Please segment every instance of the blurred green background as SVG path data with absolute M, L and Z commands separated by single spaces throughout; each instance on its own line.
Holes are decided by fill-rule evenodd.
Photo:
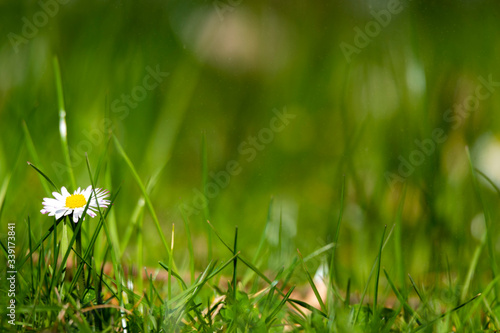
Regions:
M 1 217 L 2 225 L 30 217 L 41 233 L 53 222 L 39 213 L 45 192 L 36 172 L 24 163 L 32 159 L 26 147 L 22 124 L 25 120 L 40 158 L 40 168 L 60 186 L 70 186 L 61 147 L 53 57 L 59 57 L 67 113 L 68 135 L 77 183 L 83 187 L 89 184 L 84 152 L 95 167 L 105 151 L 108 135 L 105 125 L 112 128 L 145 183 L 165 165 L 151 196 L 166 235 L 175 223 L 177 262 L 187 259 L 186 235 L 178 206 L 191 207 L 202 185 L 202 143 L 205 136 L 208 173 L 227 169 L 229 161 L 236 161 L 242 170 L 208 202 L 210 220 L 226 239 L 232 239 L 236 224 L 240 231 L 240 247 L 251 258 L 267 220 L 269 203 L 273 199 L 270 225 L 266 231 L 269 251 L 277 250 L 280 215 L 283 223 L 281 251 L 293 256 L 297 247 L 305 254 L 334 240 L 344 175 L 346 182 L 346 201 L 337 254 L 341 278 L 367 279 L 384 226 L 393 227 L 404 183 L 408 188 L 402 217 L 405 270 L 416 276 L 442 271 L 448 262 L 453 271 L 464 272 L 484 230 L 483 210 L 473 186 L 465 149 L 469 145 L 475 165 L 495 181 L 500 181 L 500 145 L 499 130 L 500 83 L 480 87 L 482 80 L 500 82 L 499 2 L 483 0 L 435 1 L 228 1 L 64 1 L 1 1 L 0 8 L 2 40 L 0 46 L 0 182 L 12 175 Z M 111 169 L 113 189 L 122 188 L 113 208 L 121 238 L 141 193 L 130 172 L 111 142 L 106 167 Z M 207 232 L 203 213 L 196 211 L 189 216 L 199 266 L 207 264 Z M 295 118 L 251 154 L 242 150 L 250 147 L 251 136 L 267 135 L 276 110 L 289 112 Z M 154 266 L 163 259 L 160 240 L 147 213 L 145 219 L 145 263 Z M 499 252 L 497 193 L 482 181 L 482 193 L 493 221 L 495 250 Z M 437 128 L 445 139 L 424 156 L 415 140 L 428 142 Z M 411 157 L 420 164 L 399 181 L 388 182 Z M 214 239 L 214 257 L 228 254 Z M 162 72 L 157 83 L 148 76 L 152 70 Z M 459 106 L 469 102 L 473 111 L 460 111 Z M 489 97 L 474 100 L 478 90 Z M 125 262 L 133 262 L 133 255 L 123 257 Z

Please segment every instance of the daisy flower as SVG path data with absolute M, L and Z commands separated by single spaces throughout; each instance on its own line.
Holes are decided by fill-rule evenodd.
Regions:
M 86 213 L 92 217 L 92 218 L 96 216 L 97 207 L 106 208 L 110 205 L 110 201 L 105 199 L 109 196 L 109 191 L 99 188 L 95 189 L 95 196 L 91 185 L 86 188 L 87 189 L 82 190 L 79 188 L 71 195 L 64 186 L 61 189 L 61 193 L 55 192 L 52 193 L 55 198 L 44 198 L 43 203 L 44 208 L 41 211 L 42 214 L 48 214 L 50 216 L 55 216 L 56 219 L 72 214 L 73 223 L 77 223 L 83 214 L 88 202 L 90 201 Z

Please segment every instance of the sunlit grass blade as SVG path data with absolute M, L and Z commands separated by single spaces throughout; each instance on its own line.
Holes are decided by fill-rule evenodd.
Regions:
M 405 271 L 405 266 L 403 258 L 402 231 L 402 218 L 407 188 L 406 182 L 403 188 L 398 206 L 396 217 L 395 225 L 394 246 L 395 263 L 398 273 L 399 283 L 402 289 L 403 294 L 406 294 L 406 287 L 405 280 L 406 282 Z
M 328 318 L 328 315 L 322 311 L 318 309 L 306 302 L 301 300 L 295 299 L 291 299 L 290 297 L 289 301 L 292 303 L 299 305 L 304 308 L 312 312 L 320 315 L 324 317 L 324 318 Z
M 176 225 L 172 224 L 172 228 L 171 247 L 171 254 L 169 257 L 169 267 L 173 267 L 174 240 L 175 232 L 175 226 Z M 168 276 L 167 285 L 167 298 L 171 300 L 172 294 L 171 280 L 172 274 L 169 274 Z
M 468 147 L 466 147 L 466 153 L 468 160 L 472 177 L 474 189 L 483 209 L 486 231 L 486 243 L 488 251 L 489 257 L 490 267 L 494 278 L 499 275 L 498 272 L 498 266 L 496 260 L 496 256 L 491 233 L 492 228 L 491 225 L 491 215 L 488 207 L 485 202 L 474 170 L 475 170 L 470 153 Z M 500 297 L 500 287 L 498 284 L 494 290 L 495 290 L 496 297 Z
M 335 258 L 336 252 L 336 248 L 338 245 L 340 230 L 343 214 L 344 209 L 345 191 L 345 184 L 346 180 L 344 174 L 343 178 L 341 191 L 340 208 L 339 215 L 337 220 L 337 224 L 336 231 L 334 237 L 334 245 L 335 245 L 332 250 L 332 253 L 330 267 L 330 285 L 333 286 L 336 276 L 336 263 Z
M 322 311 L 326 314 L 327 310 L 323 300 L 308 270 L 304 262 L 303 257 L 299 250 L 297 250 L 304 271 L 305 271 L 308 282 L 311 287 L 318 302 Z
M 359 303 L 360 305 L 353 318 L 352 319 L 352 325 L 356 324 L 363 305 L 364 299 L 368 290 L 371 280 L 372 277 L 378 265 L 379 261 L 379 256 L 377 256 L 374 261 L 369 275 L 363 291 L 361 295 L 360 301 Z M 379 248 L 379 255 L 386 245 L 389 240 L 392 233 L 392 228 L 388 235 L 384 244 L 383 240 L 384 240 L 382 237 L 382 246 L 380 250 Z M 385 235 L 386 226 L 384 228 L 384 233 Z M 378 286 L 378 283 L 375 284 Z
M 55 225 L 51 225 L 51 226 L 46 232 L 39 242 L 33 247 L 32 251 L 24 257 L 18 262 L 18 266 L 17 267 L 19 271 L 23 266 L 26 261 L 26 260 L 31 259 L 32 256 L 49 236 L 51 235 L 54 229 L 54 226 L 58 227 L 56 226 L 62 221 L 64 217 L 63 217 L 58 220 L 57 221 Z
M 113 136 L 115 144 L 120 154 L 125 161 L 129 168 L 144 197 L 147 206 L 149 210 L 163 245 L 167 252 L 168 257 L 172 255 L 168 244 L 161 227 L 159 221 L 148 194 L 134 166 L 125 152 L 123 148 L 116 137 L 117 136 Z M 175 261 L 173 261 L 172 269 L 177 272 Z
M 137 201 L 136 205 L 131 215 L 130 220 L 125 231 L 125 235 L 120 239 L 120 248 L 122 254 L 124 252 L 134 232 L 142 232 L 143 224 L 144 211 L 145 201 L 144 197 L 141 196 Z M 160 176 L 165 168 L 165 164 L 156 170 L 156 171 L 149 180 L 146 189 L 149 196 L 158 182 Z M 118 237 L 116 234 L 116 238 L 118 241 Z
M 382 252 L 384 241 L 385 234 L 387 227 L 388 226 L 385 226 L 379 248 L 378 257 L 377 269 L 375 278 L 376 278 L 375 282 L 375 286 L 373 308 L 373 312 L 376 317 L 377 311 L 378 295 L 379 281 L 381 265 L 382 256 Z
M 478 307 L 481 303 L 481 301 L 485 301 L 485 299 L 490 293 L 494 288 L 496 284 L 500 283 L 500 276 L 498 276 L 488 284 L 483 290 L 478 300 L 478 302 L 475 302 L 471 307 L 469 313 L 472 314 L 476 312 Z M 500 322 L 498 318 L 498 314 L 495 314 L 491 311 L 490 310 L 492 317 L 493 317 L 495 321 L 496 327 L 498 330 L 500 327 Z M 467 317 L 471 317 L 473 315 L 471 315 Z
M 496 185 L 494 181 L 490 179 L 487 175 L 480 170 L 476 168 L 473 170 L 480 175 L 491 185 L 493 189 L 497 192 L 498 196 L 500 196 L 500 188 Z
M 59 189 L 52 181 L 52 180 L 39 169 L 34 165 L 30 162 L 28 160 L 27 164 L 37 171 L 40 175 L 44 177 L 44 179 L 46 179 L 56 191 L 59 191 Z
M 269 328 L 278 312 L 280 311 L 288 300 L 294 289 L 294 287 L 292 287 L 286 294 L 278 305 L 265 320 L 265 322 L 268 326 L 268 328 Z
M 193 246 L 191 233 L 189 225 L 189 221 L 182 207 L 179 207 L 184 224 L 186 232 L 188 246 L 189 258 L 189 266 L 191 281 L 191 283 L 193 283 L 195 278 L 195 265 L 194 250 Z
M 62 147 L 64 159 L 65 159 L 66 166 L 70 179 L 72 190 L 76 190 L 76 183 L 73 171 L 69 150 L 67 134 L 66 113 L 64 99 L 60 67 L 58 58 L 54 55 L 53 62 L 54 72 L 56 83 L 57 99 L 58 103 L 59 115 L 59 129 Z
M 396 287 L 390 277 L 385 268 L 383 270 L 386 278 L 388 282 L 399 301 L 403 306 L 406 312 L 410 314 L 415 318 L 418 325 L 421 325 L 421 320 L 420 320 L 418 315 L 407 302 L 403 295 L 400 292 Z
M 267 232 L 269 228 L 272 218 L 272 213 L 274 198 L 271 198 L 270 202 L 269 203 L 266 224 L 260 238 L 259 244 L 256 251 L 253 259 L 253 263 L 256 263 L 257 259 L 261 257 L 262 251 L 264 247 L 265 241 L 267 236 Z
M 467 296 L 469 289 L 471 283 L 475 272 L 483 249 L 486 243 L 486 232 L 485 232 L 482 237 L 480 242 L 477 246 L 472 257 L 472 260 L 470 261 L 469 266 L 465 280 L 462 288 L 460 297 L 460 301 L 464 301 Z
M 169 266 L 165 265 L 162 261 L 158 262 L 160 266 L 164 268 L 167 272 L 176 278 L 180 281 L 182 285 L 184 290 L 188 288 L 186 284 L 180 275 L 170 269 Z
M 468 304 L 472 302 L 482 295 L 479 293 L 467 301 L 457 306 L 452 309 L 447 311 L 438 317 L 431 321 L 421 326 L 415 330 L 415 332 L 419 331 L 433 325 L 433 324 L 454 312 L 462 308 Z
M 204 195 L 203 198 L 203 220 L 206 221 L 210 220 L 210 215 L 208 197 L 208 161 L 207 150 L 206 135 L 204 132 L 202 135 L 201 159 L 202 163 L 202 191 Z M 211 230 L 207 225 L 207 249 L 208 261 L 212 260 L 212 234 Z
M 41 165 L 40 160 L 30 133 L 26 123 L 23 119 L 22 124 L 22 126 L 26 144 L 29 154 L 36 165 L 42 166 Z M 47 195 L 50 195 L 51 191 L 46 182 L 42 181 L 41 183 Z M 39 176 L 41 180 L 43 177 L 40 173 Z M 1 200 L 0 203 L 1 205 Z
M 10 183 L 11 177 L 12 176 L 11 173 L 8 173 L 5 177 L 0 188 L 0 217 L 3 210 L 3 206 L 8 188 Z

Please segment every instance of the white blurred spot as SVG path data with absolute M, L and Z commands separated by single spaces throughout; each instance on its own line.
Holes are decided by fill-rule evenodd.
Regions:
M 261 13 L 258 17 L 240 5 L 230 12 L 226 12 L 222 21 L 219 13 L 214 8 L 200 8 L 191 12 L 187 18 L 177 30 L 184 44 L 202 61 L 225 70 L 239 72 L 245 72 L 257 70 L 273 72 L 282 68 L 287 64 L 291 51 L 288 28 L 283 19 L 271 11 Z
M 492 134 L 488 133 L 481 136 L 474 146 L 474 154 L 477 160 L 476 167 L 485 174 L 498 186 L 500 186 L 500 140 Z
M 425 91 L 426 87 L 426 83 L 425 72 L 422 66 L 412 59 L 407 62 L 406 73 L 406 79 L 407 85 L 409 89 L 417 98 L 422 96 Z
M 482 213 L 477 215 L 472 219 L 470 229 L 471 227 L 471 233 L 473 237 L 477 240 L 481 240 L 486 230 L 485 224 L 484 213 L 483 215 Z

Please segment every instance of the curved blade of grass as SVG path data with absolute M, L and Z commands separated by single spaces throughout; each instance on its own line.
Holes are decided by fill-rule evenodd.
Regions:
M 120 250 L 122 254 L 124 252 L 134 232 L 134 231 L 141 232 L 142 228 L 144 214 L 143 214 L 145 203 L 144 197 L 141 196 L 138 200 L 130 219 L 130 223 L 128 223 L 127 228 L 124 235 L 121 240 L 120 245 Z M 158 169 L 149 180 L 147 185 L 146 190 L 149 195 L 157 183 L 159 179 L 161 174 L 165 168 L 166 164 L 165 164 Z M 118 239 L 118 235 L 116 238 Z
M 233 267 L 232 287 L 233 291 L 233 296 L 235 300 L 236 298 L 236 284 L 237 264 L 237 257 L 235 257 Z M 233 254 L 235 255 L 237 251 L 237 246 L 238 232 L 238 228 L 236 225 L 235 230 L 235 234 L 233 250 Z
M 303 301 L 295 299 L 289 299 L 290 302 L 299 305 L 304 308 L 312 312 L 320 315 L 326 318 L 328 318 L 327 314 L 326 314 L 320 310 L 309 304 Z
M 174 242 L 175 230 L 175 226 L 176 225 L 172 224 L 172 228 L 171 247 L 171 254 L 169 258 L 169 267 L 173 267 L 173 260 Z M 167 296 L 169 300 L 172 296 L 171 281 L 172 274 L 169 274 L 168 276 L 167 287 L 167 292 L 168 290 Z
M 403 296 L 396 287 L 393 282 L 390 278 L 387 272 L 384 267 L 383 271 L 388 282 L 399 301 L 403 306 L 406 312 L 410 313 L 416 320 L 418 324 L 418 325 L 422 325 L 418 315 L 411 307 L 407 302 Z
M 186 284 L 180 275 L 172 270 L 166 265 L 163 262 L 159 261 L 159 265 L 164 268 L 167 272 L 176 278 L 180 281 L 183 287 L 183 290 L 185 290 L 188 288 Z
M 384 240 L 385 234 L 387 227 L 385 225 L 384 229 L 379 249 L 378 256 L 378 260 L 376 277 L 375 286 L 374 299 L 373 310 L 374 316 L 377 312 L 378 292 L 381 263 L 381 258 Z
M 500 190 L 494 182 L 484 173 L 480 170 L 476 168 L 474 170 L 486 180 L 493 188 L 497 193 L 500 197 Z
M 337 222 L 337 226 L 334 238 L 334 245 L 335 245 L 332 250 L 332 254 L 330 268 L 331 266 L 330 273 L 330 285 L 333 286 L 335 280 L 336 270 L 336 260 L 335 262 L 336 246 L 337 246 L 340 232 L 340 228 L 343 215 L 345 195 L 345 175 L 343 176 L 341 192 L 340 209 L 338 218 Z
M 208 175 L 208 160 L 207 151 L 206 136 L 204 132 L 202 135 L 201 159 L 202 161 L 202 191 L 204 195 L 203 198 L 204 203 L 203 206 L 203 219 L 206 221 L 210 220 L 209 204 L 208 199 L 207 193 Z M 207 225 L 207 234 L 208 240 L 207 245 L 208 261 L 212 260 L 212 238 L 213 238 L 211 230 Z
M 311 287 L 318 302 L 322 311 L 326 313 L 327 311 L 326 307 L 313 280 L 304 262 L 303 257 L 299 250 L 297 249 L 298 254 L 304 271 L 305 271 L 308 282 Z
M 405 267 L 402 252 L 402 218 L 407 189 L 407 183 L 405 183 L 402 192 L 398 206 L 396 217 L 395 225 L 394 246 L 395 258 L 398 275 L 399 281 L 404 294 L 406 294 L 406 287 L 405 280 L 406 282 L 405 271 Z
M 0 216 L 3 209 L 3 206 L 7 191 L 8 188 L 10 183 L 12 173 L 8 173 L 5 177 L 3 181 L 2 185 L 0 189 Z
M 481 294 L 481 295 L 477 302 L 471 306 L 470 313 L 474 313 L 478 307 L 481 301 L 492 291 L 494 287 L 500 280 L 500 276 L 498 276 L 498 277 L 491 281 L 486 287 Z M 494 318 L 496 322 L 497 328 L 499 328 L 500 327 L 500 323 L 498 321 L 497 315 L 492 313 L 492 315 Z
M 36 165 L 41 165 L 36 149 L 28 128 L 26 123 L 23 119 L 22 123 L 23 133 L 24 133 L 26 145 L 29 153 L 32 159 Z M 46 183 L 42 181 L 41 183 L 47 195 L 51 195 L 51 192 L 49 188 Z M 41 180 L 43 176 L 39 174 Z
M 58 220 L 57 220 L 55 225 L 51 225 L 51 226 L 47 231 L 39 242 L 34 246 L 32 251 L 19 261 L 17 268 L 19 271 L 27 260 L 31 258 L 33 253 L 36 252 L 43 242 L 51 235 L 53 231 L 55 226 L 56 226 L 62 221 L 64 217 L 63 217 Z
M 465 306 L 470 303 L 477 299 L 477 298 L 481 296 L 481 292 L 467 301 L 450 310 L 447 311 L 438 317 L 427 323 L 425 325 L 421 326 L 415 330 L 415 332 L 419 331 L 433 325 L 436 322 Z
M 148 194 L 134 166 L 125 152 L 123 148 L 114 134 L 113 138 L 118 151 L 128 166 L 141 191 L 156 227 L 164 247 L 166 249 L 168 257 L 172 256 L 171 251 L 163 232 L 160 225 L 159 221 Z M 172 269 L 177 272 L 175 261 L 173 261 Z
M 359 303 L 360 305 L 357 311 L 352 320 L 352 325 L 356 325 L 358 317 L 362 308 L 362 305 L 365 297 L 368 290 L 371 279 L 376 268 L 379 260 L 379 256 L 378 255 L 375 259 L 373 264 L 364 289 Z M 392 228 L 384 244 L 383 239 L 382 237 L 382 251 L 385 246 L 389 240 L 390 237 L 392 233 Z M 386 226 L 384 229 L 384 235 L 385 233 Z M 380 253 L 381 249 L 380 251 L 379 249 L 379 255 Z
M 39 169 L 34 165 L 31 162 L 27 161 L 27 164 L 33 168 L 42 176 L 53 186 L 56 191 L 59 191 L 58 187 L 52 182 L 52 180 Z
M 268 327 L 268 329 L 270 325 L 275 318 L 275 317 L 289 299 L 289 298 L 295 287 L 292 287 L 287 293 L 276 307 L 271 313 L 265 320 L 265 322 Z
M 191 283 L 193 283 L 195 278 L 195 267 L 194 254 L 194 250 L 192 240 L 192 238 L 189 226 L 189 220 L 182 207 L 179 207 L 184 224 L 186 232 L 187 240 L 188 244 L 189 260 Z
M 272 210 L 273 206 L 274 198 L 271 198 L 270 202 L 269 202 L 267 218 L 265 227 L 263 232 L 260 238 L 259 244 L 256 251 L 252 262 L 256 263 L 257 259 L 261 257 L 261 253 L 264 246 L 265 241 L 268 228 L 269 228 L 271 220 L 272 220 Z
M 489 210 L 483 198 L 476 175 L 474 170 L 475 170 L 470 154 L 468 147 L 466 147 L 466 154 L 468 159 L 473 181 L 474 189 L 483 209 L 485 221 L 486 233 L 486 243 L 490 260 L 489 261 L 493 276 L 493 280 L 498 274 L 498 269 L 491 231 L 491 218 Z M 500 297 L 500 286 L 496 285 L 495 291 L 496 297 Z
M 482 237 L 480 242 L 477 246 L 475 250 L 471 261 L 469 265 L 469 267 L 463 287 L 461 293 L 460 297 L 460 301 L 463 301 L 467 294 L 473 277 L 477 267 L 477 265 L 479 261 L 480 256 L 485 245 L 486 244 L 487 232 L 485 232 Z
M 66 113 L 65 109 L 63 89 L 59 63 L 57 56 L 54 56 L 53 61 L 54 71 L 56 82 L 57 97 L 59 112 L 59 129 L 61 141 L 62 146 L 63 154 L 68 171 L 71 183 L 74 191 L 76 188 L 76 183 L 73 171 L 72 166 L 69 150 L 67 135 Z

